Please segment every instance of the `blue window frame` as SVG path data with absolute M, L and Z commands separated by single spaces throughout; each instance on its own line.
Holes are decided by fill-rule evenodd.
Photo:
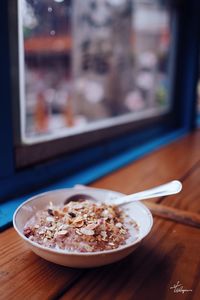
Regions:
M 95 143 L 85 148 L 74 153 L 70 153 L 46 162 L 20 169 L 16 169 L 16 161 L 13 130 L 15 125 L 13 119 L 13 107 L 11 97 L 12 82 L 11 81 L 11 70 L 9 24 L 9 14 L 8 1 L 2 0 L 0 4 L 1 39 L 0 68 L 1 87 L 0 92 L 1 101 L 0 118 L 0 197 L 2 202 L 10 199 L 14 199 L 27 193 L 40 189 L 56 188 L 64 186 L 71 186 L 76 183 L 86 184 L 111 171 L 122 166 L 155 149 L 183 135 L 195 127 L 196 101 L 196 87 L 198 75 L 199 41 L 200 18 L 198 13 L 200 8 L 198 1 L 181 1 L 172 6 L 172 42 L 173 46 L 170 73 L 172 86 L 170 98 L 175 99 L 173 103 L 173 109 L 164 121 L 153 119 L 142 126 L 141 125 L 130 131 L 121 132 L 120 135 L 114 134 L 112 139 L 108 139 L 103 143 Z M 22 202 L 22 197 L 17 200 Z M 10 215 L 5 223 L 10 219 Z

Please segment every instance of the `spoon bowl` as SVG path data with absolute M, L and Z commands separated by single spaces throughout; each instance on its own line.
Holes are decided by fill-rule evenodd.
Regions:
M 86 194 L 82 194 L 78 193 L 79 194 L 75 194 L 66 199 L 64 202 L 65 205 L 69 203 L 70 202 L 81 202 L 87 200 L 95 201 L 95 198 L 90 195 Z

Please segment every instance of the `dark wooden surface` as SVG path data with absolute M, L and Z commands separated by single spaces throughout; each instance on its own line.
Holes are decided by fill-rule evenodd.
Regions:
M 188 226 L 161 218 L 155 217 L 152 231 L 135 252 L 120 262 L 103 267 L 86 270 L 66 268 L 48 262 L 38 257 L 27 248 L 11 227 L 0 234 L 0 299 L 38 299 L 89 299 L 93 300 L 100 299 L 110 300 L 115 299 L 134 299 L 138 300 L 145 299 L 196 299 L 200 299 L 200 229 Z M 157 199 L 153 201 L 169 206 L 189 211 L 200 213 L 200 132 L 198 131 L 131 164 L 95 182 L 90 186 L 115 190 L 125 193 L 131 193 L 178 178 L 183 182 L 183 191 L 179 195 Z M 185 289 L 192 289 L 192 292 L 176 293 L 170 288 L 179 281 Z

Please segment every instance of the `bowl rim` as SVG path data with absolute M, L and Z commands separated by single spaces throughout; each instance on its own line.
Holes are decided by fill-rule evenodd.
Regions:
M 30 243 L 32 246 L 40 249 L 49 252 L 61 255 L 83 256 L 94 256 L 108 254 L 114 254 L 115 252 L 119 252 L 126 249 L 131 247 L 143 240 L 150 232 L 152 228 L 153 224 L 153 217 L 148 207 L 139 201 L 135 201 L 141 208 L 145 210 L 149 218 L 150 224 L 148 229 L 146 233 L 142 237 L 138 237 L 135 241 L 127 245 L 123 245 L 118 248 L 110 250 L 106 250 L 93 252 L 73 252 L 66 250 L 50 248 L 46 247 L 28 239 L 26 236 L 24 236 L 18 228 L 16 223 L 16 219 L 17 215 L 23 206 L 39 197 L 41 197 L 49 194 L 70 190 L 76 190 L 80 192 L 87 190 L 87 187 L 78 190 L 74 188 L 65 188 L 52 190 L 38 194 L 29 198 L 18 206 L 13 215 L 13 226 L 16 231 L 21 238 L 26 242 Z M 119 195 L 126 195 L 124 194 L 116 191 L 105 189 L 96 188 L 92 188 L 92 189 L 97 191 L 112 192 Z

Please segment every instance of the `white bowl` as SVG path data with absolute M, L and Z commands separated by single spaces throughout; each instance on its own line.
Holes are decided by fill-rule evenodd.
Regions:
M 65 199 L 74 194 L 85 193 L 90 195 L 100 201 L 103 199 L 113 199 L 122 196 L 122 194 L 113 191 L 100 189 L 79 189 L 71 188 L 69 189 L 64 189 L 52 191 L 37 195 L 29 199 L 20 205 L 15 212 L 13 218 L 13 224 L 15 229 L 19 235 L 36 254 L 45 259 L 54 263 L 66 266 L 80 268 L 87 268 L 105 265 L 115 262 L 125 257 L 134 251 L 138 246 L 142 240 L 150 231 L 153 224 L 153 220 L 152 215 L 148 208 L 143 204 L 139 202 L 134 202 L 123 206 L 127 214 L 131 216 L 131 218 L 135 220 L 139 226 L 139 236 L 137 240 L 130 244 L 128 244 L 117 249 L 97 252 L 85 253 L 70 252 L 65 250 L 57 250 L 44 247 L 26 238 L 23 233 L 23 229 L 27 221 L 39 210 L 43 209 L 51 202 L 56 205 L 64 203 Z

